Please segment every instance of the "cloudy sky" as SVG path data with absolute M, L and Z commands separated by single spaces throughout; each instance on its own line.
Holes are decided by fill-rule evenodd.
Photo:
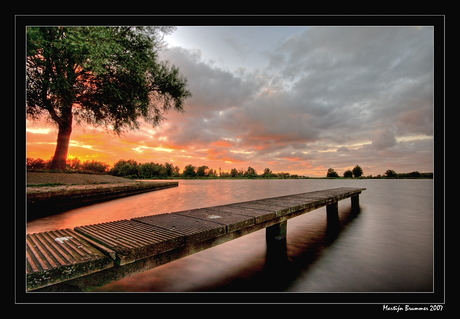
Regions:
M 363 168 L 365 175 L 383 174 L 388 168 L 400 172 L 433 172 L 433 154 L 434 36 L 432 27 L 181 27 L 165 38 L 169 46 L 159 55 L 178 67 L 187 78 L 193 97 L 186 100 L 184 113 L 171 112 L 159 127 L 153 128 L 147 124 L 121 137 L 111 134 L 103 129 L 84 126 L 74 126 L 69 154 L 84 161 L 93 159 L 111 164 L 120 159 L 133 159 L 139 162 L 169 162 L 182 168 L 190 164 L 228 171 L 233 168 L 246 170 L 249 165 L 259 173 L 268 167 L 274 172 L 285 172 L 308 176 L 325 176 L 328 168 L 333 168 L 340 174 L 358 164 Z M 57 129 L 43 122 L 27 123 L 27 157 L 49 159 L 53 155 Z

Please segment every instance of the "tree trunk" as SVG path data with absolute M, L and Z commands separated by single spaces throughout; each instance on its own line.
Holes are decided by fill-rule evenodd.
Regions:
M 72 117 L 60 123 L 58 133 L 57 143 L 54 156 L 53 157 L 51 165 L 51 169 L 66 170 L 66 161 L 68 152 L 70 137 L 72 130 Z

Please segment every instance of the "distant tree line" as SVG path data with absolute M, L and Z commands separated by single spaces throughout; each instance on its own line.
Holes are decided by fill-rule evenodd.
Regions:
M 260 175 L 253 167 L 249 166 L 246 170 L 233 168 L 229 171 L 216 170 L 204 165 L 202 166 L 195 166 L 190 164 L 181 169 L 171 163 L 157 163 L 153 162 L 143 163 L 139 163 L 133 159 L 116 161 L 111 168 L 107 163 L 92 160 L 82 161 L 77 158 L 73 158 L 66 161 L 66 172 L 82 173 L 105 174 L 129 178 L 146 179 L 189 178 L 255 178 L 290 179 L 309 178 L 286 172 L 275 173 L 270 169 L 266 167 Z M 358 164 L 351 170 L 346 170 L 343 174 L 343 178 L 433 178 L 433 173 L 421 173 L 417 171 L 406 173 L 397 173 L 393 170 L 389 169 L 382 175 L 370 176 L 363 176 L 363 170 Z M 47 161 L 40 158 L 27 158 L 26 162 L 28 171 L 41 171 L 45 170 L 52 171 L 51 159 Z M 332 168 L 328 168 L 326 175 L 327 178 L 340 178 L 339 174 Z
M 110 166 L 108 164 L 101 162 L 92 160 L 88 160 L 83 162 L 76 158 L 67 159 L 66 164 L 66 168 L 68 172 L 93 173 L 99 174 L 103 174 L 107 173 Z M 27 170 L 30 171 L 49 170 L 53 170 L 52 159 L 46 161 L 40 158 L 35 159 L 33 158 L 27 158 L 26 161 Z
M 139 163 L 133 159 L 116 161 L 112 167 L 105 163 L 92 160 L 83 162 L 77 158 L 73 158 L 66 161 L 66 172 L 108 174 L 127 178 L 150 179 L 179 178 L 267 178 L 288 179 L 305 178 L 307 177 L 288 173 L 289 172 L 273 173 L 270 168 L 265 168 L 263 174 L 258 174 L 256 170 L 250 166 L 245 170 L 233 168 L 228 172 L 219 169 L 218 171 L 205 165 L 201 166 L 195 166 L 190 164 L 181 169 L 171 163 L 157 163 L 153 162 L 143 163 Z M 27 158 L 27 171 L 41 171 L 45 170 L 52 171 L 52 159 L 46 161 L 40 158 Z
M 433 173 L 422 173 L 415 171 L 408 173 L 397 173 L 393 170 L 389 169 L 382 175 L 378 175 L 374 176 L 370 175 L 364 177 L 362 168 L 358 164 L 351 170 L 347 170 L 343 173 L 343 177 L 346 178 L 374 178 L 433 178 Z M 329 168 L 326 174 L 326 177 L 331 178 L 338 178 L 340 177 L 336 171 L 332 168 Z
M 284 172 L 280 173 L 274 173 L 268 168 L 265 169 L 263 173 L 259 175 L 255 169 L 249 166 L 246 170 L 233 168 L 228 172 L 224 171 L 220 168 L 216 170 L 205 165 L 197 166 L 190 164 L 185 166 L 182 170 L 178 167 L 170 163 L 138 163 L 133 160 L 118 160 L 108 172 L 108 174 L 131 178 L 184 178 L 301 178 L 297 175 L 293 175 Z
M 120 160 L 114 163 L 113 167 L 108 171 L 108 174 L 116 176 L 131 178 L 150 179 L 155 178 L 159 178 L 161 179 L 166 178 L 175 177 L 179 176 L 179 167 L 175 166 L 170 163 L 156 163 L 152 162 L 146 163 L 139 163 L 136 161 L 131 159 L 129 160 Z
M 390 178 L 433 178 L 433 174 L 432 172 L 428 173 L 421 173 L 417 171 L 415 171 L 408 173 L 397 173 L 393 170 L 388 169 L 384 174 L 383 177 Z M 378 175 L 374 178 L 381 178 L 382 176 L 383 175 Z M 373 178 L 372 175 L 371 178 Z
M 363 171 L 361 167 L 358 165 L 357 165 L 352 169 L 354 170 L 348 170 L 343 173 L 343 175 L 345 178 L 349 178 L 353 177 L 358 178 L 362 176 L 363 175 Z M 339 177 L 338 173 L 332 168 L 329 168 L 327 172 L 326 177 L 330 177 L 335 178 Z

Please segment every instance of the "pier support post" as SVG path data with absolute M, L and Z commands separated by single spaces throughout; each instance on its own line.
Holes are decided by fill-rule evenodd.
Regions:
M 338 210 L 338 202 L 336 202 L 326 206 L 327 216 L 328 223 L 330 222 L 334 222 L 334 223 L 339 221 Z
M 336 237 L 337 237 L 340 230 L 340 222 L 338 212 L 338 202 L 336 202 L 326 206 L 327 216 L 327 226 L 326 237 L 329 242 L 330 242 L 334 241 Z
M 266 228 L 266 239 L 267 245 L 269 245 L 275 242 L 279 241 L 286 240 L 287 228 L 287 221 L 284 221 L 277 224 L 270 226 Z
M 266 228 L 266 256 L 264 268 L 263 270 L 264 274 L 270 280 L 265 280 L 263 284 L 265 291 L 278 291 L 282 290 L 286 282 L 290 282 L 289 262 L 287 254 L 287 242 L 286 238 L 287 228 L 287 221 L 284 221 Z
M 359 195 L 356 195 L 351 197 L 351 205 L 352 211 L 356 213 L 357 211 L 358 213 L 360 209 L 359 204 Z

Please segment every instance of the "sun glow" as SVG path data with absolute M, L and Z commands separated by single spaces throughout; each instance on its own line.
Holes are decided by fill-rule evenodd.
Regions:
M 34 134 L 47 134 L 51 132 L 51 129 L 49 128 L 27 128 L 26 131 Z

